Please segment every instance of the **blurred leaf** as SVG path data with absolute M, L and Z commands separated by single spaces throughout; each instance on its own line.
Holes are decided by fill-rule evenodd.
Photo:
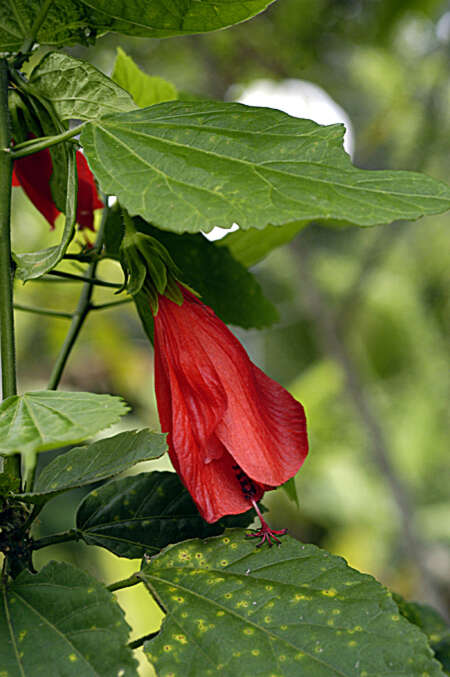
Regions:
M 30 82 L 38 93 L 51 102 L 60 119 L 65 120 L 75 119 L 84 120 L 91 120 L 113 112 L 123 112 L 130 111 L 136 108 L 129 94 L 121 87 L 89 63 L 59 52 L 48 52 L 32 72 Z
M 114 423 L 127 412 L 128 408 L 121 398 L 108 395 L 78 392 L 48 391 L 34 391 L 6 398 L 0 405 L 0 454 L 22 453 L 25 457 L 33 457 L 36 452 L 44 451 L 64 445 L 77 443 Z
M 178 95 L 177 91 L 174 85 L 160 77 L 147 75 L 136 65 L 132 58 L 125 53 L 120 46 L 118 47 L 116 59 L 111 79 L 119 85 L 131 95 L 135 103 L 140 107 L 146 107 L 154 104 L 177 99 Z
M 225 517 L 213 524 L 209 524 L 203 520 L 189 494 L 175 473 L 155 471 L 112 481 L 89 494 L 80 505 L 77 515 L 77 527 L 83 539 L 87 544 L 101 546 L 122 557 L 135 558 L 142 557 L 145 553 L 153 555 L 169 544 L 193 537 L 203 538 L 220 534 L 228 526 L 247 526 L 253 521 L 255 514 L 253 509 L 241 515 Z
M 447 675 L 450 675 L 450 627 L 437 611 L 428 605 L 415 602 L 409 602 L 402 598 L 399 594 L 393 593 L 393 597 L 398 606 L 400 612 L 407 620 L 420 628 L 427 636 L 431 647 L 435 653 L 435 657 L 440 661 Z
M 200 294 L 204 302 L 211 307 L 224 322 L 247 328 L 261 328 L 272 324 L 278 320 L 277 310 L 264 295 L 255 277 L 224 248 L 219 248 L 200 234 L 192 235 L 187 234 L 179 235 L 154 228 L 138 217 L 133 219 L 137 230 L 148 234 L 156 238 L 167 248 L 175 263 L 182 273 L 182 279 Z
M 109 478 L 126 470 L 140 462 L 158 458 L 164 454 L 167 448 L 164 434 L 158 433 L 145 429 L 138 431 L 126 431 L 83 447 L 78 447 L 58 456 L 46 466 L 36 479 L 32 493 L 25 494 L 20 496 L 21 500 L 34 503 L 43 503 L 54 495 L 63 491 Z
M 361 170 L 353 167 L 342 147 L 343 125 L 323 127 L 311 121 L 298 119 L 276 110 L 249 107 L 233 103 L 188 103 L 175 101 L 127 113 L 115 114 L 89 123 L 82 129 L 81 140 L 91 166 L 105 193 L 116 195 L 131 214 L 141 216 L 159 227 L 178 232 L 210 231 L 214 226 L 230 227 L 235 221 L 244 229 L 253 228 L 262 229 L 269 224 L 280 225 L 298 220 L 338 218 L 359 225 L 373 225 L 400 219 L 414 219 L 428 213 L 442 212 L 450 207 L 450 187 L 420 173 Z
M 220 671 L 227 676 L 250 674 L 311 677 L 371 675 L 443 676 L 422 633 L 402 617 L 387 590 L 372 578 L 348 567 L 344 560 L 285 536 L 281 547 L 256 549 L 240 530 L 233 530 L 220 537 L 205 541 L 195 540 L 172 546 L 146 563 L 138 575 L 157 596 L 167 613 L 159 636 L 145 644 L 145 651 L 160 675 L 189 673 L 198 677 Z
M 50 8 L 37 36 L 38 43 L 60 46 L 79 43 L 86 44 L 93 41 L 97 34 L 111 31 L 136 36 L 161 38 L 176 35 L 186 35 L 217 30 L 243 21 L 255 15 L 267 7 L 274 0 L 217 0 L 212 4 L 203 0 L 192 3 L 185 0 L 170 0 L 169 7 L 166 0 L 153 0 L 143 3 L 137 0 L 65 0 L 50 3 Z M 0 51 L 17 51 L 27 36 L 42 4 L 39 0 L 27 0 L 27 2 L 8 2 L 0 4 Z
M 129 630 L 122 611 L 112 594 L 93 577 L 69 564 L 51 562 L 37 574 L 22 572 L 11 585 L 2 585 L 2 609 L 0 613 L 0 663 L 3 674 L 9 677 L 36 677 L 47 675 L 71 677 L 83 677 L 120 675 L 124 677 L 137 677 L 136 663 L 127 645 Z
M 24 281 L 40 277 L 50 270 L 54 268 L 63 257 L 72 239 L 74 232 L 76 217 L 77 195 L 77 183 L 76 160 L 75 150 L 73 147 L 68 153 L 66 200 L 65 213 L 65 222 L 61 240 L 59 245 L 53 246 L 46 249 L 33 252 L 13 255 L 14 260 L 17 265 L 16 272 L 16 276 Z
M 227 247 L 235 259 L 248 268 L 254 265 L 264 258 L 274 249 L 290 241 L 304 228 L 308 225 L 309 221 L 298 221 L 281 226 L 267 226 L 261 231 L 252 230 L 244 231 L 240 230 L 232 232 L 221 239 L 217 241 L 217 246 L 222 246 Z

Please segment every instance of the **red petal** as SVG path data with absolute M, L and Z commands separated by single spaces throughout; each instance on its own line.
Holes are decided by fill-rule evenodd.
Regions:
M 266 488 L 277 486 L 293 476 L 301 466 L 307 454 L 306 422 L 302 406 L 283 388 L 252 364 L 240 343 L 212 311 L 183 287 L 184 302 L 180 307 L 163 296 L 159 301 L 159 309 L 155 319 L 155 371 L 157 403 L 163 431 L 169 432 L 170 455 L 176 468 L 207 521 L 214 521 L 223 515 L 244 512 L 249 506 L 249 498 L 244 493 L 236 474 L 243 471 L 253 481 L 254 497 L 258 501 Z
M 104 207 L 103 202 L 99 199 L 94 177 L 88 165 L 85 157 L 81 151 L 77 151 L 76 156 L 78 180 L 77 211 L 77 222 L 80 226 L 80 230 L 87 228 L 94 231 L 94 219 L 93 210 Z
M 18 159 L 14 161 L 13 180 L 12 185 L 21 185 L 26 194 L 34 205 L 48 221 L 53 229 L 56 218 L 60 212 L 55 206 L 51 192 L 50 185 L 50 180 L 53 170 L 51 156 L 48 148 L 36 153 Z

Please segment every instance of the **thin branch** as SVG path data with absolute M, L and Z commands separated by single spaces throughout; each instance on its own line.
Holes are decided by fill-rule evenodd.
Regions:
M 93 310 L 101 310 L 111 308 L 132 302 L 134 300 L 130 297 L 127 297 L 127 298 L 116 301 L 109 302 L 101 304 L 92 305 L 91 308 Z
M 77 135 L 78 135 L 86 123 L 82 123 L 81 125 L 57 135 L 42 137 L 38 139 L 34 139 L 30 141 L 26 141 L 16 146 L 12 149 L 8 149 L 8 153 L 13 160 L 30 155 L 68 140 Z
M 80 538 L 80 534 L 77 529 L 71 529 L 66 531 L 51 535 L 40 539 L 34 540 L 31 546 L 33 550 L 37 550 L 53 545 L 57 544 L 81 539 Z
M 128 647 L 133 650 L 141 647 L 147 641 L 152 639 L 158 635 L 160 631 L 159 630 L 150 633 L 128 643 Z
M 109 591 L 112 592 L 126 588 L 131 587 L 138 584 L 142 582 L 138 577 L 137 572 L 129 577 L 116 582 L 106 586 Z
M 67 280 L 71 280 L 85 283 L 88 282 L 95 285 L 100 286 L 107 287 L 115 289 L 120 289 L 124 285 L 120 284 L 108 282 L 91 276 L 83 276 L 61 271 L 50 270 L 47 274 L 55 277 L 59 277 L 63 278 Z M 42 279 L 43 278 L 38 278 L 38 281 Z
M 61 318 L 70 319 L 73 317 L 73 314 L 69 312 L 59 311 L 54 310 L 28 306 L 23 304 L 15 303 L 14 305 L 14 309 L 26 312 L 31 313 L 47 316 L 57 317 Z

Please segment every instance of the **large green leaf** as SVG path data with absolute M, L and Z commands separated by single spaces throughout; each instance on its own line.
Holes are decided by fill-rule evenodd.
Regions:
M 217 241 L 217 245 L 221 247 L 227 247 L 235 259 L 248 268 L 254 265 L 264 258 L 274 249 L 292 240 L 302 229 L 308 225 L 308 221 L 299 221 L 281 226 L 268 226 L 261 231 L 257 231 L 253 229 L 245 231 L 241 230 L 235 231 L 229 234 Z
M 170 547 L 144 565 L 139 575 L 167 611 L 160 634 L 144 646 L 160 677 L 171 674 L 198 677 L 219 673 L 225 677 L 258 675 L 284 677 L 389 677 L 442 677 L 440 666 L 433 658 L 425 636 L 401 616 L 388 591 L 372 578 L 348 567 L 344 560 L 312 546 L 284 537 L 282 547 L 258 549 L 236 529 L 220 537 L 205 541 L 193 540 Z
M 81 140 L 90 164 L 104 191 L 116 195 L 131 214 L 138 215 L 160 227 L 178 232 L 210 231 L 214 226 L 230 227 L 235 221 L 244 229 L 286 224 L 297 220 L 338 219 L 361 225 L 374 225 L 400 219 L 415 219 L 425 214 L 440 212 L 450 208 L 450 187 L 422 174 L 410 172 L 367 171 L 354 168 L 342 147 L 344 125 L 320 126 L 311 121 L 294 118 L 280 111 L 232 103 L 182 102 L 177 101 L 160 104 L 128 113 L 111 115 L 87 124 L 82 131 Z
M 114 423 L 127 412 L 128 408 L 121 398 L 113 396 L 80 392 L 46 391 L 34 391 L 6 398 L 0 405 L 0 454 L 10 454 L 21 453 L 26 457 L 32 457 L 36 452 L 43 451 L 64 445 L 77 443 Z
M 112 80 L 125 90 L 131 94 L 135 103 L 140 107 L 145 107 L 159 103 L 174 100 L 178 98 L 177 90 L 173 84 L 158 76 L 151 76 L 143 72 L 135 63 L 132 58 L 125 53 L 119 46 L 117 49 L 117 55 L 112 75 Z
M 177 35 L 186 35 L 217 30 L 243 21 L 255 15 L 267 7 L 272 0 L 214 0 L 214 4 L 206 0 L 154 0 L 143 2 L 139 0 L 59 0 L 51 3 L 45 20 L 37 35 L 37 42 L 59 46 L 78 43 L 85 44 L 92 41 L 99 34 L 109 31 L 144 37 L 167 37 Z M 0 51 L 15 51 L 19 49 L 42 5 L 41 0 L 28 0 L 24 3 L 13 0 L 6 0 L 0 4 Z
M 277 310 L 264 295 L 256 278 L 223 247 L 218 247 L 200 234 L 193 235 L 187 234 L 179 235 L 154 228 L 136 216 L 134 223 L 137 230 L 147 233 L 157 239 L 166 247 L 182 274 L 182 280 L 194 288 L 202 296 L 202 300 L 213 309 L 224 322 L 247 328 L 261 328 L 272 324 L 278 320 Z
M 191 497 L 175 473 L 155 471 L 112 481 L 89 494 L 80 505 L 77 515 L 77 527 L 84 541 L 90 545 L 99 545 L 122 557 L 136 558 L 141 557 L 146 553 L 152 555 L 158 552 L 168 544 L 196 536 L 202 538 L 222 533 L 226 526 L 246 526 L 253 521 L 255 513 L 251 510 L 241 515 L 223 518 L 214 524 L 208 524 L 200 516 Z
M 119 675 L 123 677 L 137 677 L 136 663 L 127 644 L 129 629 L 122 611 L 111 593 L 91 576 L 69 564 L 51 562 L 37 574 L 22 572 L 11 585 L 1 585 L 0 630 L 0 675 L 7 677 L 86 677 Z
M 65 215 L 65 223 L 60 243 L 55 246 L 33 252 L 13 255 L 17 266 L 15 275 L 24 281 L 37 278 L 54 268 L 63 257 L 72 239 L 75 229 L 77 197 L 77 178 L 75 149 L 73 147 L 68 153 L 67 178 Z
M 51 102 L 60 119 L 65 120 L 75 119 L 86 120 L 94 119 L 110 113 L 130 111 L 137 108 L 128 92 L 87 62 L 59 52 L 48 52 L 33 70 L 30 78 L 30 82 L 37 93 Z
M 126 431 L 83 447 L 78 447 L 58 456 L 46 466 L 36 479 L 32 493 L 21 495 L 20 499 L 34 503 L 43 503 L 56 494 L 73 488 L 86 485 L 112 477 L 128 469 L 138 463 L 157 458 L 163 455 L 167 448 L 164 434 L 158 433 L 145 429 L 138 431 Z

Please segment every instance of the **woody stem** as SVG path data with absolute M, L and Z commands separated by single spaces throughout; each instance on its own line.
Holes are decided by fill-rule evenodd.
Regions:
M 9 114 L 8 109 L 8 67 L 5 59 L 0 59 L 0 334 L 1 352 L 2 397 L 6 398 L 16 394 L 15 346 L 13 304 L 13 290 L 14 266 L 11 255 L 10 218 L 11 200 L 12 163 L 9 154 L 4 150 L 9 148 L 10 142 Z M 6 473 L 14 483 L 20 475 L 20 462 L 18 456 L 7 459 L 2 459 L 3 463 L 0 467 L 0 472 Z

